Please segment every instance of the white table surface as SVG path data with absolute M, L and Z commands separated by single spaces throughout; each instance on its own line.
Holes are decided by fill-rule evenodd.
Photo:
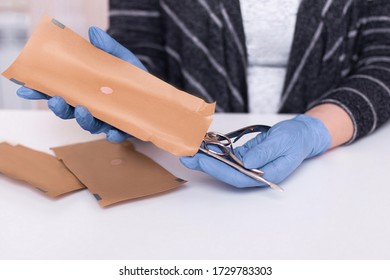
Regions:
M 101 208 L 87 189 L 56 199 L 51 199 L 23 183 L 8 178 L 0 174 L 0 259 L 390 259 L 390 145 L 390 124 L 370 136 L 350 146 L 331 151 L 320 157 L 307 161 L 291 176 L 281 184 L 285 190 L 284 194 L 267 189 L 237 189 L 219 182 L 204 174 L 188 170 L 180 164 L 178 158 L 156 148 L 151 144 L 134 140 L 136 148 L 152 158 L 177 176 L 189 180 L 187 184 L 177 190 L 147 198 L 126 202 L 107 208 Z M 23 145 L 49 153 L 49 147 L 93 140 L 103 136 L 90 135 L 79 128 L 74 120 L 64 121 L 57 118 L 49 111 L 4 111 L 0 112 L 0 140 Z M 227 132 L 250 124 L 259 123 L 271 125 L 290 116 L 282 115 L 264 115 L 223 114 L 215 116 L 211 129 L 222 132 Z

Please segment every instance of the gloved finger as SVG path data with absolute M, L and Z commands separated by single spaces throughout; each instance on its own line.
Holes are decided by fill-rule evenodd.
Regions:
M 112 127 L 106 123 L 93 117 L 92 115 L 85 107 L 81 106 L 76 106 L 75 109 L 74 113 L 76 120 L 81 127 L 86 130 L 92 133 L 92 134 L 96 134 L 104 132 L 108 132 Z
M 261 168 L 268 163 L 273 161 L 283 155 L 285 151 L 284 142 L 280 137 L 274 137 L 270 136 L 265 138 L 260 144 L 256 145 L 246 152 L 246 153 L 243 157 L 243 161 L 245 168 L 249 169 L 256 168 Z
M 197 154 L 191 157 L 191 156 L 184 157 L 180 157 L 180 162 L 186 167 L 190 169 L 195 170 L 201 171 L 198 163 L 198 159 Z
M 180 158 L 180 162 L 188 168 L 204 172 L 221 181 L 239 188 L 253 187 L 266 186 L 266 184 L 255 180 L 245 175 L 237 170 L 218 160 L 204 154 L 199 153 L 192 157 L 184 157 Z
M 47 95 L 42 93 L 27 87 L 24 87 L 24 86 L 20 88 L 16 92 L 19 97 L 30 100 L 39 100 L 43 99 L 43 100 L 51 98 Z
M 263 142 L 266 137 L 267 137 L 267 133 L 262 133 L 257 135 L 253 138 L 248 141 L 243 145 L 236 148 L 235 149 L 235 155 L 241 159 L 242 160 L 249 150 L 250 150 L 254 147 Z
M 48 101 L 48 107 L 53 111 L 55 115 L 63 119 L 69 119 L 74 118 L 74 107 L 73 107 L 66 103 L 66 101 L 62 98 L 58 96 L 57 96 L 50 98 Z
M 89 28 L 89 38 L 91 43 L 96 47 L 121 59 L 126 61 L 135 66 L 143 70 L 148 71 L 145 67 L 137 57 L 130 51 L 119 43 L 105 32 L 97 27 L 93 26 Z
M 299 160 L 295 158 L 293 157 L 295 156 L 282 156 L 260 168 L 264 173 L 264 178 L 274 183 L 278 184 L 280 183 L 286 178 L 301 164 L 303 160 Z
M 109 142 L 116 143 L 120 143 L 127 139 L 127 138 L 131 137 L 133 137 L 128 134 L 122 131 L 118 130 L 114 128 L 112 128 L 108 130 L 106 134 L 106 138 Z

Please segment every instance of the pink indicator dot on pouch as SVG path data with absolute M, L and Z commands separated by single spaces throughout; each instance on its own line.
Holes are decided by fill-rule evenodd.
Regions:
M 109 87 L 105 86 L 104 86 L 100 88 L 100 91 L 104 94 L 111 94 L 113 93 L 113 89 Z

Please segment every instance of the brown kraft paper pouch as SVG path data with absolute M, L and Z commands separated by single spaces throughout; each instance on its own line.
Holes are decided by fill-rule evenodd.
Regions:
M 85 188 L 82 184 L 58 159 L 48 154 L 41 152 L 19 145 L 15 146 L 5 143 L 0 143 L 0 172 L 9 177 L 26 182 L 31 185 L 40 190 L 50 197 L 56 197 L 60 195 Z
M 199 98 L 179 90 L 145 71 L 138 68 L 95 47 L 86 40 L 56 20 L 44 15 L 21 53 L 14 62 L 3 74 L 7 78 L 16 83 L 36 90 L 52 96 L 61 96 L 72 106 L 83 105 L 97 118 L 144 141 L 150 141 L 160 148 L 178 156 L 192 156 L 197 152 L 204 136 L 210 125 L 215 108 L 215 103 L 209 104 Z
M 58 158 L 62 160 L 65 164 L 90 191 L 98 201 L 101 206 L 107 206 L 118 202 L 151 195 L 170 190 L 178 187 L 184 183 L 185 181 L 174 176 L 152 160 L 144 155 L 136 151 L 131 143 L 127 141 L 120 144 L 113 144 L 105 140 L 95 141 L 65 146 L 52 148 Z

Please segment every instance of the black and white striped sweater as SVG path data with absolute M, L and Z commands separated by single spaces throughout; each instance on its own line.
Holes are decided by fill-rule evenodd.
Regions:
M 313 106 L 323 103 L 332 103 L 341 106 L 352 118 L 355 130 L 351 142 L 373 132 L 390 118 L 390 0 L 302 0 L 298 13 L 293 43 L 283 92 L 280 104 L 280 113 L 302 113 Z M 244 32 L 242 23 L 239 0 L 110 0 L 110 22 L 109 33 L 122 44 L 135 53 L 152 73 L 183 90 L 201 97 L 207 101 L 217 101 L 217 110 L 227 112 L 246 112 L 248 107 L 246 76 L 247 63 Z

